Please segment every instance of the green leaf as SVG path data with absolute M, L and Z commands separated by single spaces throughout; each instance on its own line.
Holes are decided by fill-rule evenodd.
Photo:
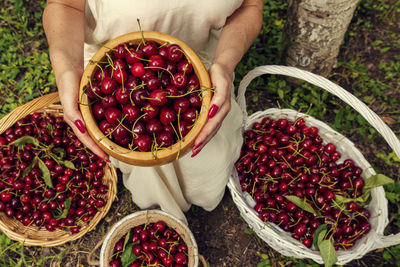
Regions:
M 23 172 L 22 174 L 22 178 L 24 178 L 33 168 L 36 164 L 38 160 L 38 159 L 37 155 L 26 168 Z
M 335 206 L 340 209 L 342 205 L 352 201 L 362 203 L 368 202 L 367 201 L 370 196 L 370 190 L 365 190 L 361 196 L 356 198 L 346 198 L 341 195 L 335 195 Z
M 131 231 L 129 231 L 126 235 L 124 242 L 123 249 L 124 251 L 125 249 L 125 248 L 130 239 L 131 235 Z
M 67 217 L 71 204 L 71 198 L 67 198 L 64 203 L 64 208 L 62 212 L 57 218 L 58 219 L 62 219 Z
M 282 89 L 278 89 L 277 91 L 278 95 L 281 99 L 284 99 L 284 91 Z
M 37 159 L 39 163 L 39 168 L 41 171 L 43 176 L 42 177 L 45 182 L 45 184 L 51 188 L 54 188 L 52 182 L 49 169 L 47 167 L 44 163 L 40 158 L 37 158 Z
M 365 180 L 364 189 L 371 188 L 372 188 L 385 185 L 394 183 L 394 180 L 382 174 L 377 174 L 375 175 L 370 177 L 366 179 Z
M 288 200 L 292 202 L 297 206 L 302 209 L 308 212 L 315 214 L 317 214 L 315 210 L 311 207 L 311 205 L 306 202 L 305 199 L 306 198 L 302 199 L 296 196 L 292 195 L 288 196 L 285 196 Z
M 70 161 L 62 161 L 61 163 L 66 167 L 73 170 L 78 170 L 74 167 L 76 166 Z
M 10 143 L 10 145 L 21 146 L 23 146 L 27 144 L 34 144 L 35 146 L 39 145 L 39 141 L 35 138 L 31 136 L 24 136 Z
M 326 224 L 322 224 L 315 230 L 313 239 L 313 243 L 314 247 L 318 250 L 318 245 L 322 240 L 324 238 L 327 231 L 327 226 Z
M 123 252 L 121 256 L 121 259 L 122 267 L 124 267 L 128 266 L 137 259 L 137 257 L 136 255 L 132 253 L 132 248 L 135 244 L 133 243 L 129 243 L 126 248 Z
M 337 262 L 337 257 L 336 252 L 334 248 L 333 241 L 333 239 L 328 239 L 320 242 L 319 246 L 319 250 L 321 254 L 321 256 L 324 262 L 325 266 L 326 267 L 330 267 Z
M 66 153 L 64 149 L 59 147 L 58 148 L 54 148 L 53 151 L 58 157 L 58 159 L 62 160 L 65 156 Z
M 254 234 L 255 233 L 253 229 L 249 228 L 248 228 L 244 230 L 244 233 L 249 234 Z

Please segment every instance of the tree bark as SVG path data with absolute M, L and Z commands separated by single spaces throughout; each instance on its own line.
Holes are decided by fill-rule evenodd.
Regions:
M 326 77 L 330 72 L 337 62 L 337 57 L 346 32 L 359 0 L 288 0 L 288 19 L 284 31 L 285 49 L 284 60 L 285 64 L 307 70 Z

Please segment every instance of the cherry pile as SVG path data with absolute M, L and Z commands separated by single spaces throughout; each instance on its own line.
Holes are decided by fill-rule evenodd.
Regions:
M 312 247 L 315 231 L 321 226 L 325 224 L 327 229 L 324 239 L 333 238 L 335 249 L 347 249 L 353 246 L 357 239 L 369 232 L 371 227 L 369 223 L 370 212 L 354 200 L 362 195 L 364 181 L 361 177 L 362 169 L 354 164 L 353 159 L 346 159 L 340 162 L 341 154 L 333 143 L 325 143 L 319 134 L 318 128 L 314 126 L 307 126 L 302 118 L 293 122 L 285 118 L 275 120 L 269 117 L 264 117 L 261 121 L 253 123 L 250 129 L 246 130 L 240 158 L 235 165 L 239 177 L 241 188 L 252 196 L 256 203 L 254 208 L 263 222 L 273 222 L 284 230 L 290 232 L 295 239 L 299 240 L 307 247 Z M 311 209 L 304 208 L 300 202 L 306 202 Z
M 128 149 L 142 151 L 153 151 L 168 147 L 182 139 L 189 132 L 196 120 L 202 104 L 201 91 L 198 78 L 194 72 L 192 65 L 178 44 L 159 44 L 153 41 L 143 41 L 138 44 L 120 44 L 107 53 L 103 62 L 96 62 L 97 66 L 96 70 L 86 89 L 86 93 L 91 102 L 91 111 L 100 129 L 105 135 L 116 143 Z
M 164 221 L 160 220 L 160 221 L 145 224 L 137 226 L 130 230 L 126 235 L 116 242 L 114 248 L 112 258 L 108 264 L 112 267 L 128 266 L 132 267 L 147 266 L 163 266 L 167 267 L 172 266 L 177 267 L 188 266 L 188 248 L 187 246 L 179 234 L 172 228 L 167 225 Z
M 103 181 L 105 162 L 90 151 L 81 143 L 72 130 L 64 121 L 62 116 L 55 116 L 45 113 L 33 113 L 18 121 L 0 136 L 0 211 L 10 218 L 14 218 L 19 221 L 25 226 L 31 226 L 50 231 L 61 229 L 73 233 L 78 233 L 84 223 L 88 223 L 99 210 L 105 206 L 106 200 L 103 196 L 108 192 L 108 186 Z

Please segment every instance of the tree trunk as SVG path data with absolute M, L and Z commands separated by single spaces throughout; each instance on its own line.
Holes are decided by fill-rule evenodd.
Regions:
M 337 62 L 337 58 L 341 44 L 359 0 L 288 0 L 288 20 L 285 29 L 284 36 L 286 49 L 284 57 L 284 60 L 287 65 L 296 67 L 310 71 L 323 76 L 327 76 L 330 72 Z

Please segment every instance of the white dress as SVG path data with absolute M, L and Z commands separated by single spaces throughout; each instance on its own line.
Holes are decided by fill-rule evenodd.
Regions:
M 112 163 L 122 171 L 124 185 L 131 191 L 133 201 L 142 209 L 158 207 L 186 223 L 184 212 L 188 210 L 192 204 L 199 206 L 208 211 L 213 210 L 220 202 L 224 194 L 226 185 L 234 164 L 239 155 L 242 142 L 241 130 L 242 120 L 242 113 L 237 103 L 232 97 L 232 107 L 218 132 L 196 157 L 191 158 L 190 152 L 183 156 L 178 160 L 164 165 L 153 167 L 142 167 L 129 165 L 111 158 Z M 181 40 L 191 47 L 199 56 L 207 68 L 210 66 L 220 32 L 228 17 L 240 6 L 243 0 L 115 0 L 88 0 L 86 6 L 85 37 L 85 65 L 98 49 L 100 44 L 125 33 L 139 31 L 137 20 L 139 18 L 142 30 L 151 30 L 169 34 Z

